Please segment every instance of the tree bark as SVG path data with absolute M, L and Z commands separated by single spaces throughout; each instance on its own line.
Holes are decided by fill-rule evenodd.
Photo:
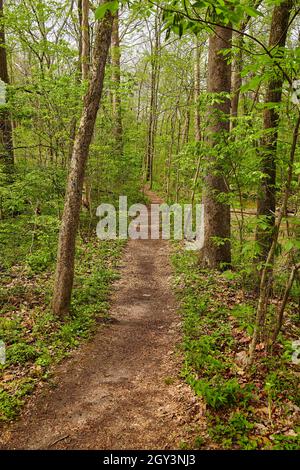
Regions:
M 186 108 L 185 115 L 185 120 L 182 131 L 182 141 L 181 143 L 182 147 L 189 142 L 190 125 L 191 117 L 191 106 L 192 90 L 190 90 L 187 94 Z
M 79 9 L 79 17 L 81 21 L 81 44 L 78 45 L 81 46 L 81 80 L 86 82 L 89 78 L 90 72 L 90 36 L 89 13 L 89 0 L 81 0 L 81 12 Z M 82 196 L 82 208 L 92 213 L 92 203 L 91 196 L 92 192 L 91 187 L 89 175 L 85 174 L 83 185 Z
M 196 41 L 195 55 L 194 72 L 194 95 L 195 117 L 195 140 L 199 142 L 201 139 L 201 129 L 199 104 L 200 92 L 200 69 L 201 51 L 199 38 L 197 36 Z
M 157 125 L 157 100 L 159 77 L 159 65 L 158 58 L 159 60 L 160 37 L 159 12 L 157 8 L 155 19 L 155 32 L 154 47 L 152 47 L 151 56 L 151 86 L 150 109 L 149 113 L 148 134 L 147 143 L 146 166 L 146 182 L 149 182 L 150 188 L 152 188 L 153 176 L 153 164 L 155 148 L 155 140 Z
M 200 254 L 200 262 L 205 266 L 215 269 L 222 269 L 231 263 L 230 224 L 230 205 L 220 201 L 219 196 L 228 192 L 227 186 L 225 180 L 222 165 L 218 157 L 209 156 L 209 169 L 205 179 L 205 185 L 203 197 L 204 211 L 204 245 Z M 226 29 L 218 26 L 209 41 L 208 76 L 207 90 L 209 94 L 230 93 L 231 85 L 231 66 L 227 62 L 226 58 L 220 52 L 224 49 L 229 49 L 231 45 L 232 33 L 230 29 Z M 230 109 L 230 99 L 223 97 L 221 103 L 212 104 L 209 108 L 209 120 L 208 131 L 210 135 L 209 141 L 212 148 L 220 142 L 220 138 L 226 140 L 230 125 L 229 119 Z
M 167 182 L 166 187 L 167 203 L 170 203 L 171 187 L 172 163 L 173 155 L 175 140 L 175 134 L 176 130 L 177 118 L 179 102 L 180 97 L 178 97 L 174 110 L 171 117 L 170 128 L 171 126 L 170 133 L 170 141 L 168 150 L 167 169 Z
M 79 25 L 78 46 L 78 61 L 77 68 L 75 76 L 75 81 L 78 85 L 81 82 L 83 74 L 82 65 L 82 26 L 83 22 L 82 17 L 82 0 L 78 0 L 77 3 L 78 21 Z M 76 135 L 77 121 L 77 117 L 78 116 L 74 115 L 70 123 L 70 131 L 68 155 L 68 164 L 72 157 L 74 142 Z
M 257 261 L 264 261 L 266 258 L 272 243 L 272 237 L 275 224 L 276 196 L 276 159 L 279 117 L 278 108 L 273 108 L 267 107 L 264 111 L 263 121 L 264 129 L 266 133 L 262 143 L 263 148 L 262 153 L 261 166 L 261 170 L 264 176 L 258 191 L 257 212 L 258 218 L 262 218 L 268 223 L 263 227 L 258 226 L 256 234 L 256 238 L 260 251 Z M 285 48 L 289 19 L 292 6 L 291 0 L 286 0 L 280 5 L 275 7 L 273 12 L 269 42 L 269 47 L 276 47 Z M 269 82 L 267 89 L 265 101 L 266 104 L 273 103 L 277 104 L 281 102 L 282 94 L 283 76 L 278 75 Z M 282 48 L 277 53 L 278 58 L 283 56 Z
M 56 315 L 63 316 L 69 312 L 72 291 L 74 274 L 74 265 L 76 237 L 79 220 L 82 192 L 86 163 L 87 159 L 103 88 L 106 61 L 111 40 L 113 20 L 113 16 L 108 12 L 98 28 L 96 33 L 93 58 L 93 67 L 88 90 L 84 100 L 84 104 L 80 124 L 74 144 L 67 185 L 64 209 L 59 238 L 58 255 L 54 290 L 53 301 L 53 310 Z
M 196 143 L 201 141 L 201 123 L 199 105 L 200 91 L 200 85 L 201 73 L 200 69 L 201 57 L 201 51 L 199 38 L 197 36 L 196 43 L 195 55 L 194 74 L 194 96 L 195 116 L 195 120 L 194 135 Z M 191 192 L 191 201 L 192 207 L 194 204 L 197 184 L 200 172 L 201 166 L 201 155 L 197 155 L 198 154 L 198 147 L 197 150 L 196 156 L 197 156 L 196 171 L 194 176 L 192 189 Z
M 82 0 L 78 0 L 77 3 L 78 20 L 79 26 L 78 45 L 78 57 L 79 59 L 78 70 L 81 71 L 82 51 Z
M 236 123 L 235 119 L 238 117 L 238 113 L 240 93 L 240 89 L 242 85 L 242 78 L 241 74 L 243 63 L 243 52 L 242 48 L 244 40 L 243 39 L 243 34 L 237 34 L 236 40 L 236 44 L 235 44 L 238 49 L 234 59 L 233 65 L 232 78 L 232 89 L 231 112 L 231 117 L 234 118 L 231 123 L 232 127 L 235 127 Z M 247 28 L 244 25 L 242 32 Z
M 81 55 L 82 79 L 86 81 L 89 77 L 90 63 L 90 46 L 89 23 L 89 0 L 81 0 L 81 15 L 79 12 L 79 17 L 81 17 L 81 48 L 82 46 Z
M 123 152 L 123 131 L 122 120 L 121 97 L 120 93 L 121 89 L 121 76 L 120 63 L 121 59 L 120 48 L 119 23 L 119 12 L 117 12 L 114 22 L 112 36 L 111 58 L 112 60 L 112 80 L 113 84 L 112 103 L 114 122 L 114 133 L 116 144 L 116 148 L 118 156 L 122 156 Z
M 5 105 L 1 107 L 0 114 L 0 162 L 2 162 L 5 173 L 9 176 L 12 174 L 14 165 L 13 136 L 12 126 L 10 114 L 9 110 L 8 110 Z M 0 29 L 0 78 L 5 85 L 4 86 L 9 85 L 9 78 L 8 71 L 6 47 L 5 34 L 5 28 L 3 22 L 3 0 L 0 0 L 0 22 L 1 20 Z

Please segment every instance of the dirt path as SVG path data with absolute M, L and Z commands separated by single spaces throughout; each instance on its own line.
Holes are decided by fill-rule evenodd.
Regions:
M 177 379 L 173 382 L 169 378 L 178 376 L 178 359 L 176 348 L 180 328 L 175 299 L 171 290 L 171 272 L 168 243 L 164 241 L 144 240 L 140 241 L 129 241 L 122 263 L 120 281 L 115 285 L 111 308 L 112 323 L 105 327 L 101 327 L 92 341 L 82 347 L 58 367 L 55 373 L 56 387 L 47 386 L 35 394 L 25 408 L 20 420 L 5 430 L 0 439 L 0 448 L 43 449 L 148 449 L 179 448 L 180 442 L 190 439 L 191 423 L 199 425 L 201 411 L 189 388 Z M 159 201 L 150 193 L 153 202 Z

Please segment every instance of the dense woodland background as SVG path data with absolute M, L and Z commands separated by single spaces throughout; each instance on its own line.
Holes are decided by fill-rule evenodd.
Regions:
M 125 241 L 100 241 L 96 239 L 96 208 L 103 202 L 117 203 L 120 194 L 128 195 L 129 203 L 149 201 L 141 190 L 146 184 L 169 203 L 205 203 L 205 244 L 200 253 L 189 253 L 174 243 L 174 279 L 182 307 L 184 328 L 184 378 L 207 403 L 210 438 L 221 448 L 298 448 L 297 417 L 299 410 L 299 368 L 292 344 L 299 338 L 300 299 L 300 191 L 300 155 L 298 141 L 300 118 L 300 9 L 296 0 L 235 0 L 99 2 L 83 0 L 0 0 L 0 163 L 0 301 L 1 305 L 0 338 L 8 345 L 0 395 L 0 419 L 11 420 L 16 416 L 24 399 L 40 380 L 47 380 L 50 366 L 59 360 L 94 330 L 96 316 L 107 317 L 110 288 Z M 206 446 L 200 437 L 192 444 L 181 445 Z

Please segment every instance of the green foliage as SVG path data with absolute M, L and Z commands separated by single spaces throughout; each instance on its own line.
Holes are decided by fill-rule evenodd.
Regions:
M 113 0 L 115 1 L 108 1 L 98 6 L 95 11 L 95 17 L 97 20 L 102 19 L 103 19 L 106 13 L 108 12 L 115 13 L 118 9 L 119 5 L 119 1 L 117 0 Z
M 17 417 L 21 407 L 23 405 L 25 397 L 32 392 L 35 386 L 36 379 L 32 378 L 24 378 L 14 383 L 14 389 L 4 390 L 0 389 L 0 421 L 10 421 Z
M 296 18 L 290 23 L 286 47 L 268 47 L 271 13 L 280 0 L 267 0 L 257 7 L 249 0 L 171 0 L 162 2 L 132 1 L 107 1 L 96 7 L 89 20 L 102 20 L 107 13 L 115 14 L 120 6 L 125 13 L 120 18 L 125 35 L 119 51 L 123 54 L 120 85 L 116 84 L 113 65 L 107 64 L 103 92 L 87 166 L 86 181 L 90 187 L 91 205 L 81 212 L 76 252 L 77 261 L 74 293 L 70 317 L 63 325 L 51 314 L 50 305 L 59 227 L 64 203 L 65 187 L 74 137 L 78 125 L 88 81 L 81 81 L 79 53 L 80 17 L 68 0 L 33 0 L 27 2 L 5 1 L 2 23 L 4 27 L 11 85 L 6 86 L 6 102 L 0 110 L 9 112 L 13 123 L 14 171 L 11 177 L 0 167 L 0 309 L 0 336 L 7 345 L 7 363 L 0 371 L 7 375 L 11 369 L 23 372 L 31 380 L 6 379 L 0 393 L 1 419 L 12 419 L 37 380 L 47 376 L 50 366 L 67 354 L 94 330 L 98 319 L 107 318 L 110 287 L 117 276 L 115 268 L 123 247 L 120 242 L 98 243 L 95 238 L 96 208 L 102 202 L 118 203 L 119 194 L 127 195 L 129 204 L 149 201 L 139 191 L 143 184 L 146 148 L 149 143 L 149 112 L 154 68 L 159 78 L 155 91 L 154 179 L 153 187 L 164 199 L 168 193 L 169 202 L 201 202 L 207 173 L 226 181 L 226 191 L 213 194 L 218 203 L 230 205 L 232 213 L 232 265 L 222 275 L 198 269 L 194 254 L 175 255 L 176 282 L 182 304 L 183 322 L 184 377 L 206 404 L 212 418 L 210 433 L 223 447 L 256 448 L 295 448 L 298 442 L 295 436 L 269 429 L 270 443 L 251 435 L 257 418 L 251 409 L 256 399 L 256 391 L 271 415 L 273 406 L 282 407 L 299 403 L 295 376 L 291 370 L 292 340 L 285 332 L 280 337 L 276 359 L 263 357 L 256 377 L 247 375 L 235 358 L 248 344 L 255 320 L 255 294 L 248 292 L 257 288 L 258 273 L 263 264 L 253 264 L 259 253 L 256 230 L 268 230 L 270 219 L 264 216 L 256 218 L 257 189 L 269 178 L 262 169 L 262 161 L 271 150 L 266 151 L 266 140 L 272 138 L 274 130 L 264 128 L 264 118 L 269 111 L 279 114 L 278 138 L 276 144 L 276 203 L 282 203 L 288 173 L 292 130 L 297 119 L 298 105 L 291 102 L 293 90 L 289 83 L 299 76 L 300 66 Z M 221 111 L 222 105 L 234 97 L 226 92 L 207 93 L 206 88 L 208 40 L 217 24 L 245 30 L 246 34 L 235 34 L 232 51 L 224 48 L 220 53 L 236 72 L 242 66 L 238 115 L 230 117 Z M 284 218 L 275 257 L 273 293 L 280 298 L 288 276 L 290 263 L 298 261 L 300 245 L 299 196 L 300 153 L 297 147 L 288 205 L 297 215 Z M 116 143 L 113 95 L 116 91 L 120 97 L 124 144 L 121 154 Z M 283 83 L 282 101 L 277 103 L 265 101 L 268 85 L 282 79 Z M 199 94 L 195 88 L 195 51 L 198 55 L 200 73 Z M 211 132 L 215 123 L 226 124 L 231 123 L 230 132 Z M 291 304 L 285 316 L 288 322 L 294 321 L 297 309 Z M 292 300 L 298 302 L 300 288 L 297 279 L 291 292 Z M 267 311 L 270 322 L 274 322 L 276 308 L 272 303 Z M 201 139 L 195 134 L 196 110 L 199 114 Z M 215 246 L 222 246 L 228 239 L 214 237 Z M 145 40 L 142 47 L 134 45 L 138 35 Z M 243 291 L 239 299 L 234 301 L 234 289 Z M 154 31 L 155 17 L 158 24 L 157 38 Z M 202 447 L 200 436 L 194 447 Z M 224 294 L 220 301 L 219 290 Z
M 244 449 L 254 449 L 258 446 L 256 442 L 253 438 L 252 442 L 248 439 L 247 434 L 255 427 L 252 423 L 248 421 L 247 416 L 240 412 L 236 412 L 231 414 L 229 420 L 225 421 L 218 417 L 210 417 L 210 423 L 209 432 L 211 437 L 218 442 L 221 443 L 224 448 L 231 448 L 237 445 Z
M 246 1 L 241 2 L 237 0 L 232 0 L 228 2 L 221 0 L 214 1 L 210 0 L 186 1 L 184 0 L 172 0 L 167 8 L 163 13 L 163 20 L 169 36 L 170 30 L 181 37 L 184 33 L 191 32 L 196 34 L 203 30 L 208 30 L 208 25 L 213 24 L 220 24 L 227 25 L 231 24 L 238 25 L 245 15 L 252 17 L 262 16 L 261 12 L 255 8 L 250 2 Z
M 280 356 L 273 358 L 265 358 L 260 369 L 251 374 L 237 359 L 239 353 L 244 351 L 240 348 L 248 347 L 248 335 L 252 333 L 255 314 L 254 304 L 250 301 L 236 302 L 234 299 L 240 286 L 241 278 L 240 273 L 225 272 L 219 273 L 199 269 L 197 254 L 180 250 L 179 246 L 174 246 L 174 253 L 172 259 L 175 271 L 175 287 L 181 306 L 184 336 L 182 346 L 184 357 L 182 375 L 195 392 L 206 404 L 208 425 L 208 432 L 212 440 L 225 449 L 295 449 L 298 442 L 291 423 L 291 436 L 280 435 L 280 428 L 286 424 L 279 424 L 278 434 L 274 434 L 274 422 L 265 423 L 265 417 L 258 417 L 258 408 L 267 409 L 272 418 L 272 409 L 281 409 L 283 423 L 287 423 L 291 416 L 286 406 L 299 406 L 298 378 L 291 366 L 291 351 L 290 342 L 283 341 L 284 347 Z M 270 439 L 265 436 L 266 431 L 271 435 Z
M 300 444 L 300 434 L 298 431 L 298 435 L 294 436 L 278 435 L 274 435 L 272 436 L 273 440 L 272 450 L 299 450 Z
M 204 398 L 206 403 L 213 409 L 219 409 L 225 407 L 229 407 L 238 403 L 246 405 L 252 397 L 251 391 L 253 386 L 248 387 L 248 389 L 242 389 L 240 385 L 236 379 L 223 380 L 220 376 L 215 376 L 210 380 L 206 380 L 202 379 L 198 380 L 188 379 L 188 383 L 192 386 L 196 393 Z
M 204 446 L 205 442 L 203 438 L 201 436 L 197 436 L 194 441 L 194 443 L 193 448 L 196 449 L 200 449 Z
M 234 306 L 231 311 L 231 315 L 235 317 L 238 321 L 240 326 L 248 332 L 248 334 L 252 334 L 253 332 L 253 326 L 255 318 L 255 310 L 253 305 L 243 303 Z
M 33 390 L 37 380 L 46 379 L 51 366 L 61 360 L 84 339 L 88 339 L 96 327 L 97 319 L 107 317 L 109 305 L 107 301 L 110 294 L 112 283 L 117 277 L 116 268 L 123 249 L 124 243 L 119 241 L 98 243 L 91 239 L 88 245 L 84 242 L 78 246 L 78 263 L 75 280 L 75 289 L 70 318 L 66 322 L 62 323 L 55 317 L 46 305 L 40 306 L 35 305 L 29 310 L 17 311 L 14 315 L 8 310 L 0 320 L 0 337 L 7 345 L 7 360 L 5 366 L 2 366 L 3 372 L 9 375 L 9 371 L 12 366 L 21 368 L 26 377 L 25 381 L 19 381 L 16 377 L 4 383 L 5 388 L 0 394 L 0 420 L 11 420 L 16 417 L 24 401 L 25 396 Z M 3 292 L 3 298 L 30 295 L 30 287 L 20 289 L 14 288 Z M 43 289 L 46 293 L 46 298 L 51 295 L 52 282 L 48 279 L 43 285 Z
M 22 334 L 22 327 L 20 318 L 8 318 L 4 316 L 3 316 L 1 317 L 0 318 L 0 324 L 1 338 L 5 343 L 10 342 L 16 342 L 21 338 Z M 5 292 L 5 296 L 3 295 L 6 301 L 7 296 L 7 292 Z
M 300 393 L 298 381 L 296 375 L 288 371 L 283 371 L 279 369 L 275 371 L 270 372 L 266 378 L 265 387 L 269 397 L 274 401 L 280 402 L 281 398 L 285 398 L 292 402 L 298 407 L 300 404 Z
M 13 344 L 7 348 L 7 361 L 8 365 L 11 364 L 23 364 L 29 361 L 32 361 L 38 357 L 38 352 L 34 346 L 27 344 L 23 342 L 20 342 Z
M 0 421 L 8 420 L 12 420 L 13 419 L 17 416 L 19 409 L 22 404 L 22 402 L 20 399 L 13 395 L 13 396 L 7 392 L 3 390 L 0 390 Z

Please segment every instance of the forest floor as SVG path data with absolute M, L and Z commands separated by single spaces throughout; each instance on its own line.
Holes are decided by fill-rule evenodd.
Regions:
M 182 360 L 178 345 L 181 339 L 181 325 L 172 288 L 172 270 L 170 264 L 170 249 L 167 241 L 160 240 L 132 240 L 127 243 L 120 269 L 120 279 L 114 284 L 109 321 L 105 326 L 100 325 L 92 340 L 83 345 L 55 369 L 54 378 L 41 389 L 37 389 L 28 401 L 18 421 L 5 426 L 0 439 L 0 449 L 158 449 L 183 447 L 194 438 L 195 434 L 205 434 L 204 406 L 188 385 L 179 377 Z M 148 193 L 152 202 L 160 202 L 153 193 Z

